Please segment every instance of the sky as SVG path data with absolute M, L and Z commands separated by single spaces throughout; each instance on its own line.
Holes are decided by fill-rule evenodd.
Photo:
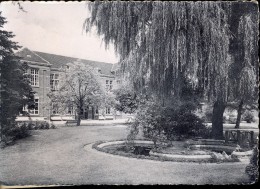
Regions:
M 5 26 L 4 29 L 11 31 L 16 35 L 12 40 L 19 43 L 20 46 L 26 47 L 31 50 L 67 56 L 78 58 L 98 61 L 112 63 L 116 63 L 119 59 L 114 52 L 113 44 L 106 51 L 102 39 L 93 32 L 86 34 L 83 29 L 84 20 L 90 15 L 85 2 L 20 2 L 26 12 L 19 10 L 18 6 L 10 2 L 2 2 L 0 5 L 0 11 L 2 12 L 2 16 L 6 17 L 8 22 Z

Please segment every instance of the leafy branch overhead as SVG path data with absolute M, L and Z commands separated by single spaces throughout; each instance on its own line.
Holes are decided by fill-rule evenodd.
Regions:
M 230 11 L 230 4 L 218 2 L 114 2 L 95 2 L 90 4 L 91 18 L 86 20 L 85 25 L 87 32 L 93 26 L 97 27 L 97 32 L 101 37 L 102 35 L 106 45 L 113 43 L 121 59 L 124 71 L 134 68 L 131 77 L 138 87 L 143 88 L 147 81 L 151 89 L 157 92 L 159 97 L 162 98 L 173 93 L 178 96 L 180 86 L 178 82 L 181 75 L 189 78 L 196 84 L 198 84 L 210 91 L 214 98 L 218 92 L 225 100 L 226 96 L 226 88 L 222 90 L 223 84 L 227 82 L 226 74 L 229 64 L 227 60 L 229 41 L 231 34 L 229 30 L 227 12 Z M 202 82 L 201 76 L 207 77 L 207 82 Z

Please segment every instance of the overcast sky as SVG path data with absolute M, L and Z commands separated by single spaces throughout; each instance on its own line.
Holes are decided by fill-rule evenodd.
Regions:
M 86 2 L 71 2 L 67 3 L 63 2 L 21 2 L 21 4 L 27 12 L 23 12 L 19 10 L 17 5 L 14 5 L 10 2 L 5 2 L 0 4 L 0 11 L 2 11 L 2 16 L 6 17 L 8 22 L 5 26 L 5 29 L 13 32 L 16 36 L 13 40 L 19 43 L 21 46 L 26 47 L 32 50 L 68 56 L 84 59 L 114 63 L 118 61 L 112 45 L 109 50 L 105 50 L 100 38 L 94 33 L 90 34 L 86 34 L 82 29 L 84 21 L 89 15 L 88 9 L 86 6 Z

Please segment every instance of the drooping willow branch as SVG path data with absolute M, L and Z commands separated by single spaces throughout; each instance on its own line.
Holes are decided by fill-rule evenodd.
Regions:
M 86 32 L 90 30 L 92 26 L 96 26 L 98 35 L 102 36 L 107 47 L 111 43 L 113 43 L 117 52 L 120 56 L 123 72 L 130 77 L 138 90 L 147 87 L 161 98 L 167 97 L 171 95 L 178 97 L 181 87 L 182 78 L 188 79 L 195 86 L 200 86 L 204 90 L 208 97 L 214 99 L 218 98 L 224 101 L 227 99 L 227 86 L 228 81 L 227 74 L 230 62 L 228 61 L 229 39 L 231 35 L 229 31 L 228 20 L 230 9 L 230 4 L 221 2 L 94 2 L 89 4 L 89 8 L 91 12 L 91 18 L 87 19 L 85 23 Z

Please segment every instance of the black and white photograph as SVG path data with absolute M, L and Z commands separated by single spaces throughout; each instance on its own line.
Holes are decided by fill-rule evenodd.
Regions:
M 258 162 L 259 148 L 259 58 L 258 54 L 259 26 L 259 4 L 255 1 L 67 1 L 1 1 L 0 6 L 0 188 L 11 188 L 100 185 L 253 185 L 258 182 L 259 174 Z

